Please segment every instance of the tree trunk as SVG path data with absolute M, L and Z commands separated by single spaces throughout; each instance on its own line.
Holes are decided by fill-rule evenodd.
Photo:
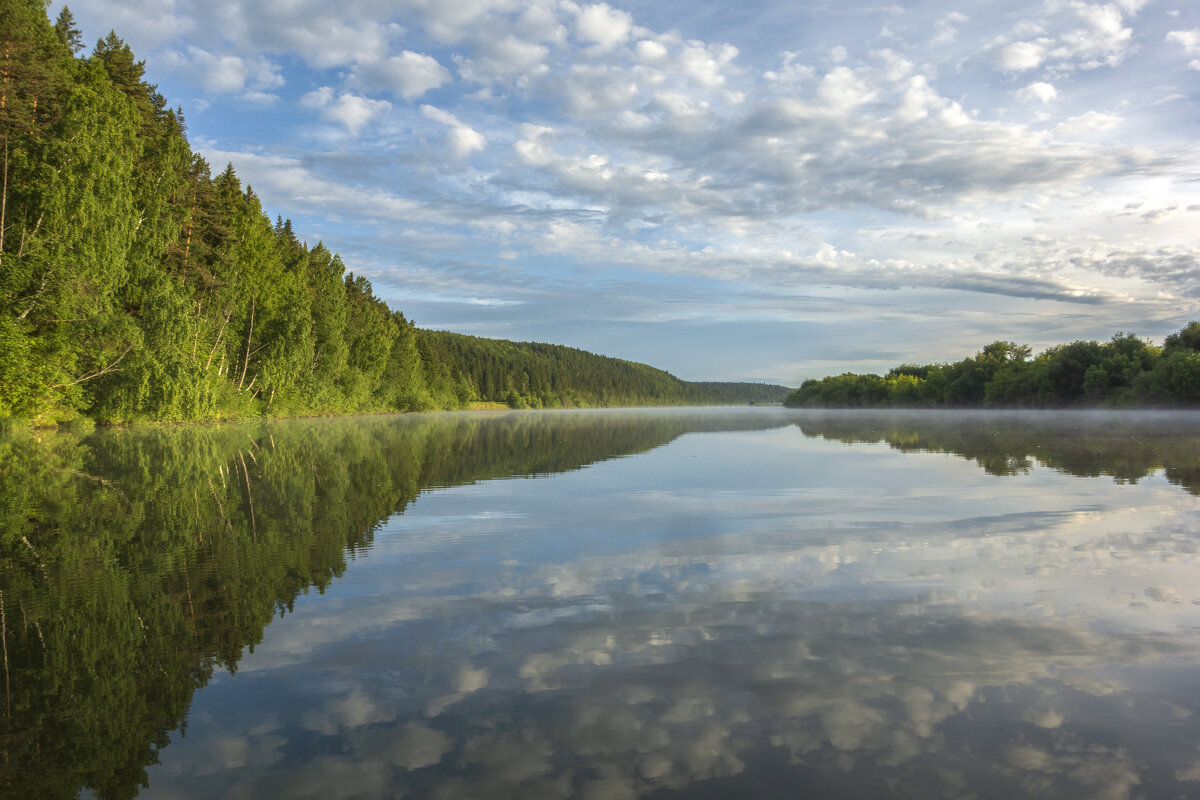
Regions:
M 2 195 L 0 193 L 0 267 L 3 263 L 4 243 L 4 234 L 6 223 L 7 190 L 8 176 L 9 148 L 8 137 L 5 135 L 4 146 L 3 183 Z
M 256 302 L 256 296 L 252 301 L 250 321 L 249 329 L 247 337 L 243 366 L 239 380 L 238 390 L 241 391 L 248 366 L 248 362 L 250 355 L 250 348 L 254 325 Z

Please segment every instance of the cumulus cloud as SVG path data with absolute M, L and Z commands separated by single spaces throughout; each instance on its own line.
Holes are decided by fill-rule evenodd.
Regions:
M 999 51 L 998 58 L 999 66 L 1003 69 L 1013 71 L 1025 71 L 1039 67 L 1045 59 L 1051 42 L 1045 38 L 1034 41 L 1013 43 L 1004 47 Z
M 837 67 L 823 77 L 817 91 L 817 97 L 824 107 L 838 113 L 846 113 L 874 100 L 879 94 L 870 81 L 846 67 Z
M 1188 30 L 1174 30 L 1167 33 L 1166 41 L 1177 44 L 1183 48 L 1185 55 L 1193 59 L 1189 62 L 1189 67 L 1194 70 L 1200 70 L 1200 29 L 1190 29 Z
M 303 95 L 300 102 L 303 107 L 318 111 L 323 118 L 342 125 L 352 135 L 356 135 L 373 119 L 391 107 L 389 102 L 345 92 L 336 92 L 330 87 L 324 86 Z
M 1089 3 L 1082 0 L 1054 0 L 1045 5 L 1047 16 L 1039 20 L 1028 20 L 1014 30 L 1018 40 L 1007 43 L 1002 39 L 996 53 L 996 62 L 1001 69 L 1012 72 L 1024 72 L 1044 67 L 1063 75 L 1076 71 L 1118 66 L 1133 49 L 1133 32 L 1126 15 L 1133 16 L 1141 6 L 1136 3 L 1114 4 Z M 1032 37 L 1021 35 L 1028 32 L 1043 34 Z
M 550 50 L 544 45 L 512 35 L 484 39 L 479 42 L 472 57 L 459 59 L 459 71 L 464 79 L 482 84 L 511 81 L 521 76 L 544 74 L 549 69 L 544 62 Z
M 952 43 L 957 39 L 959 26 L 969 22 L 969 17 L 959 12 L 952 12 L 937 21 L 934 31 L 934 36 L 931 43 L 935 45 L 944 45 Z
M 412 100 L 431 90 L 439 88 L 452 80 L 451 73 L 435 59 L 430 56 L 405 50 L 396 56 L 390 56 L 384 59 L 360 64 L 353 73 L 352 84 L 372 91 L 385 91 L 405 100 Z
M 633 20 L 630 14 L 618 9 L 614 9 L 605 3 L 583 6 L 578 12 L 576 27 L 576 34 L 582 41 L 595 44 L 603 48 L 609 48 L 628 39 L 633 26 Z
M 1043 104 L 1049 103 L 1058 97 L 1058 92 L 1052 84 L 1042 81 L 1036 81 L 1028 85 L 1017 91 L 1017 97 L 1027 102 L 1037 102 Z
M 815 75 L 815 69 L 798 61 L 803 55 L 792 51 L 785 51 L 782 55 L 781 66 L 776 70 L 767 70 L 763 75 L 767 81 L 783 83 L 796 83 L 809 80 Z
M 477 151 L 483 150 L 488 143 L 484 136 L 460 121 L 453 114 L 429 105 L 421 105 L 421 112 L 426 117 L 447 126 L 450 130 L 447 136 L 447 142 L 452 152 L 456 158 L 464 158 Z
M 1120 116 L 1096 111 L 1089 111 L 1084 114 L 1068 118 L 1055 127 L 1055 135 L 1065 138 L 1073 138 L 1110 130 L 1120 125 L 1123 120 Z
M 423 26 L 437 40 L 447 42 L 457 42 L 478 32 L 481 22 L 492 19 L 510 10 L 514 4 L 508 0 L 462 0 L 458 2 L 441 2 L 437 0 L 412 0 L 410 4 L 416 11 Z
M 275 102 L 279 98 L 269 91 L 283 86 L 285 81 L 278 66 L 262 56 L 245 58 L 231 54 L 220 54 L 190 45 L 184 52 L 172 51 L 164 54 L 164 63 L 177 72 L 187 72 L 194 75 L 205 92 L 219 95 L 238 94 L 251 102 L 266 103 Z

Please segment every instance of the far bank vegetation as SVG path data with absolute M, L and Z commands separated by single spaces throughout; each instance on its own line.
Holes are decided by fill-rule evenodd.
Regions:
M 1194 321 L 1166 338 L 1160 348 L 1130 333 L 1117 333 L 1107 342 L 1077 341 L 1052 347 L 1034 357 L 1030 347 L 1007 341 L 994 341 L 973 356 L 954 363 L 898 365 L 885 375 L 848 373 L 805 381 L 784 403 L 792 407 L 967 407 L 1048 408 L 1106 407 L 1195 407 L 1200 405 L 1200 322 Z

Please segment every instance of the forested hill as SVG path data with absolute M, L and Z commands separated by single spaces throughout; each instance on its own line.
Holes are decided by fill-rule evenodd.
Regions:
M 514 408 L 653 405 L 691 405 L 781 403 L 790 391 L 787 387 L 755 383 L 688 382 L 662 370 L 639 363 L 603 356 L 561 345 L 488 339 L 441 331 L 420 331 L 424 357 L 432 364 L 445 364 L 445 374 L 456 368 L 478 399 L 499 402 Z
M 1128 333 L 1116 333 L 1108 342 L 1078 341 L 1051 347 L 1033 358 L 1031 347 L 1007 341 L 992 342 L 972 357 L 950 364 L 902 364 L 883 375 L 850 373 L 805 381 L 784 404 L 795 407 L 996 407 L 1040 408 L 1149 406 L 1154 407 L 1200 407 L 1200 322 L 1194 320 L 1177 332 L 1166 337 L 1161 348 Z
M 4 189 L 0 204 L 0 418 L 54 424 L 82 417 L 104 422 L 206 419 L 462 407 L 479 399 L 544 406 L 743 402 L 757 399 L 763 388 L 709 390 L 648 367 L 547 345 L 521 345 L 425 333 L 374 295 L 370 282 L 348 271 L 339 256 L 321 242 L 311 247 L 297 238 L 289 221 L 270 217 L 230 165 L 216 173 L 188 144 L 183 114 L 143 79 L 145 65 L 112 33 L 87 54 L 67 8 L 52 25 L 41 0 L 0 0 L 0 143 Z

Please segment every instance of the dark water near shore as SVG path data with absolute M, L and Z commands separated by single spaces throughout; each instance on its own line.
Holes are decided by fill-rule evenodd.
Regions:
M 0 797 L 232 797 L 629 798 L 640 797 L 1183 798 L 1200 797 L 1200 415 L 792 412 L 747 410 L 422 415 L 0 437 L 0 629 L 3 646 Z

